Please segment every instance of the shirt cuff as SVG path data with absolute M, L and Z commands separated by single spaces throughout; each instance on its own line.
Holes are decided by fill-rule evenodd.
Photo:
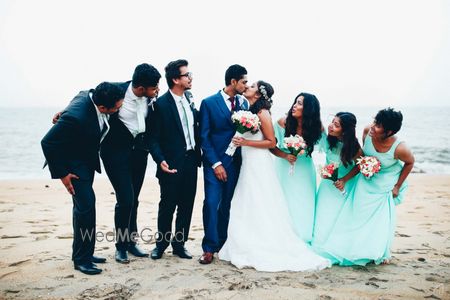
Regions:
M 222 165 L 222 162 L 220 161 L 218 162 L 216 162 L 216 163 L 212 165 L 213 170 L 214 169 L 220 165 Z

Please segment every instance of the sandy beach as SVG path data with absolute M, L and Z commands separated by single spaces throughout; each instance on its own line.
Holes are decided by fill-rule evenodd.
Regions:
M 133 258 L 128 266 L 114 262 L 114 243 L 106 234 L 113 230 L 113 218 L 115 199 L 112 187 L 107 179 L 97 179 L 94 186 L 97 198 L 97 229 L 100 234 L 97 239 L 96 254 L 106 257 L 108 262 L 100 266 L 104 270 L 101 275 L 89 276 L 74 270 L 71 259 L 72 225 L 71 214 L 72 200 L 58 180 L 0 181 L 0 299 L 142 299 L 159 298 L 182 299 L 238 299 L 242 298 L 303 299 L 450 299 L 450 175 L 412 174 L 409 179 L 410 187 L 405 202 L 397 208 L 398 219 L 392 263 L 386 266 L 346 267 L 336 267 L 313 273 L 266 273 L 248 269 L 240 270 L 229 264 L 215 259 L 212 265 L 202 266 L 196 261 L 201 254 L 203 185 L 200 177 L 191 228 L 190 239 L 186 246 L 195 257 L 190 261 L 173 256 L 169 247 L 162 259 L 155 261 L 148 258 L 141 259 Z M 159 187 L 154 176 L 147 176 L 141 195 L 138 219 L 140 230 L 145 229 L 140 244 L 147 252 L 155 246 L 150 235 L 156 231 L 157 206 L 159 199 Z

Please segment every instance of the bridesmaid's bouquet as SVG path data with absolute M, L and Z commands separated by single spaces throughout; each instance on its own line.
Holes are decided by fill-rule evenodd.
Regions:
M 233 123 L 236 128 L 236 132 L 234 137 L 242 137 L 244 133 L 249 132 L 254 134 L 258 132 L 261 123 L 258 116 L 254 114 L 249 111 L 239 110 L 241 111 L 234 112 L 231 118 Z M 230 156 L 233 156 L 236 150 L 236 145 L 231 141 L 225 153 Z
M 368 178 L 372 177 L 372 176 L 380 171 L 381 165 L 380 161 L 377 158 L 373 156 L 361 156 L 361 157 L 357 159 L 357 164 L 359 168 L 361 174 Z
M 336 182 L 338 179 L 338 172 L 339 164 L 334 162 L 325 166 L 320 170 L 320 174 L 322 178 L 331 180 L 332 182 Z M 341 191 L 341 193 L 344 197 L 346 196 L 346 192 L 345 189 Z
M 304 154 L 307 147 L 307 146 L 304 140 L 301 136 L 297 135 L 294 136 L 290 135 L 289 137 L 285 137 L 283 141 L 283 143 L 284 147 L 288 149 L 290 153 L 291 154 L 295 156 L 302 155 Z M 294 164 L 291 164 L 289 171 L 289 175 L 293 175 L 295 166 Z

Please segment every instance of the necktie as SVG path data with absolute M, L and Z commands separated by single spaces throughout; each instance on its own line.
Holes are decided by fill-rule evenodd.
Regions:
M 180 105 L 182 106 L 183 112 L 183 117 L 182 119 L 183 125 L 187 130 L 187 132 L 189 144 L 188 146 L 190 146 L 192 150 L 194 147 L 194 146 L 192 142 L 188 120 L 186 109 L 184 104 L 183 103 L 183 98 L 181 98 L 180 101 Z
M 101 136 L 100 143 L 102 142 L 108 132 L 110 127 L 108 121 L 108 117 L 107 115 L 102 113 L 100 115 L 103 121 L 103 127 L 101 131 Z
M 235 111 L 235 99 L 234 97 L 230 97 L 228 100 L 230 101 L 231 105 L 231 111 Z

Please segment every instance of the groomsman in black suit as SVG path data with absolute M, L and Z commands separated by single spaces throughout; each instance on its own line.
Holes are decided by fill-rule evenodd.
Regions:
M 192 95 L 189 91 L 192 85 L 192 74 L 188 69 L 188 62 L 184 60 L 176 60 L 168 64 L 165 69 L 165 75 L 169 90 L 154 103 L 155 110 L 151 122 L 151 129 L 150 134 L 151 140 L 150 152 L 157 165 L 157 171 L 156 175 L 159 180 L 160 188 L 160 199 L 158 215 L 158 234 L 156 240 L 156 246 L 151 253 L 151 259 L 157 259 L 161 258 L 166 248 L 171 244 L 174 254 L 182 258 L 191 259 L 192 255 L 187 251 L 184 245 L 188 238 L 191 219 L 197 183 L 197 168 L 201 166 L 201 159 L 198 126 L 198 117 L 192 101 Z M 174 235 L 172 231 L 172 222 L 175 209 L 177 209 Z
M 124 94 L 120 88 L 114 84 L 103 82 L 94 89 L 89 91 L 82 91 L 76 96 L 65 110 L 60 114 L 59 119 L 41 141 L 41 145 L 53 179 L 59 178 L 72 196 L 73 202 L 73 227 L 74 233 L 72 258 L 75 269 L 91 275 L 103 272 L 94 263 L 103 263 L 107 260 L 93 255 L 95 246 L 96 228 L 95 194 L 92 187 L 95 171 L 100 172 L 100 162 L 98 153 L 100 144 L 107 133 L 109 128 L 107 115 L 114 113 L 122 106 Z
M 101 148 L 101 156 L 107 174 L 112 184 L 116 194 L 115 218 L 116 238 L 116 251 L 115 258 L 118 263 L 129 263 L 128 253 L 138 257 L 147 257 L 148 255 L 137 245 L 134 237 L 138 237 L 137 224 L 137 212 L 139 203 L 138 199 L 145 175 L 149 150 L 149 139 L 150 121 L 152 117 L 152 101 L 157 97 L 159 90 L 159 81 L 161 76 L 157 69 L 151 65 L 143 63 L 136 67 L 131 82 L 119 83 L 125 94 L 122 108 L 116 114 L 112 115 L 110 121 L 111 129 Z

